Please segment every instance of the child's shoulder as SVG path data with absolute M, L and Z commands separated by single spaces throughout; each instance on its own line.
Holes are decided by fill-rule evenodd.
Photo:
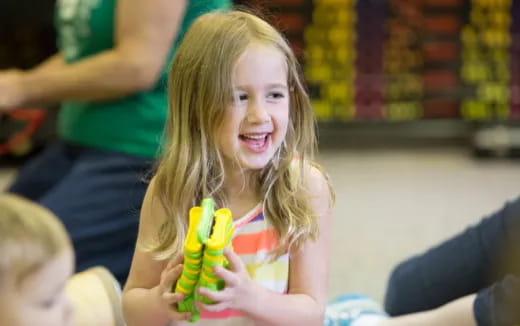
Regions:
M 141 209 L 141 217 L 151 222 L 156 223 L 160 223 L 165 221 L 167 217 L 166 211 L 161 200 L 159 185 L 158 186 L 157 180 L 154 175 L 149 183 L 144 199 Z
M 320 183 L 322 183 L 328 180 L 328 177 L 325 171 L 322 166 L 315 162 L 310 162 L 306 167 L 309 177 L 309 182 Z
M 145 203 L 151 204 L 152 200 L 154 203 L 158 198 L 158 185 L 156 176 L 153 176 L 148 182 L 148 184 L 144 200 Z
M 316 189 L 321 189 L 324 187 L 329 187 L 330 185 L 328 176 L 325 171 L 317 162 L 311 161 L 305 163 L 298 160 L 294 160 L 292 166 L 292 170 L 296 175 L 300 176 L 300 173 L 303 169 L 303 176 L 304 180 L 302 180 L 305 185 L 311 190 Z
M 316 194 L 320 201 L 327 204 L 327 206 L 330 206 L 334 200 L 335 195 L 331 184 L 328 176 L 323 168 L 318 164 L 313 162 L 306 167 L 308 170 L 307 177 L 305 181 L 307 188 L 311 192 Z
M 294 181 L 299 180 L 295 183 L 303 187 L 303 189 L 311 201 L 311 205 L 317 209 L 317 206 L 322 206 L 331 207 L 335 200 L 335 193 L 328 176 L 324 169 L 316 161 L 309 161 L 293 160 L 291 167 L 292 177 L 290 178 Z

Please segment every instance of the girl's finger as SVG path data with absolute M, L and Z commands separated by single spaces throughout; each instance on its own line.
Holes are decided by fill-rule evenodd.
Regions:
M 177 265 L 172 269 L 166 272 L 163 277 L 161 281 L 161 287 L 162 293 L 172 292 L 171 291 L 173 285 L 177 280 L 181 274 L 183 269 L 182 265 Z
M 231 286 L 235 286 L 238 282 L 238 277 L 236 273 L 232 271 L 230 271 L 220 266 L 216 266 L 213 270 L 214 274 L 219 278 L 221 279 L 226 283 L 226 287 Z
M 179 264 L 182 264 L 184 256 L 181 254 L 179 254 L 169 261 L 166 267 L 166 269 L 170 269 L 174 267 Z
M 163 293 L 162 298 L 166 303 L 170 305 L 175 304 L 183 300 L 184 299 L 184 295 L 181 293 Z
M 245 268 L 244 264 L 240 258 L 234 251 L 229 248 L 225 248 L 224 251 L 224 255 L 227 259 L 230 264 L 230 269 L 238 273 L 242 272 Z
M 170 312 L 170 316 L 172 320 L 178 321 L 182 321 L 190 319 L 192 316 L 192 314 L 188 312 L 179 312 L 175 310 L 171 310 Z
M 215 302 L 218 302 L 227 301 L 228 295 L 228 291 L 224 290 L 220 291 L 213 291 L 205 287 L 199 287 L 198 289 L 198 293 L 206 298 Z
M 165 270 L 167 270 L 172 269 L 175 265 L 176 267 L 177 263 L 176 260 L 172 259 L 173 260 L 170 260 L 165 268 Z
M 223 302 L 212 304 L 205 304 L 201 302 L 196 302 L 196 307 L 200 310 L 202 310 L 210 312 L 219 312 L 223 310 L 229 309 L 228 303 L 227 302 Z

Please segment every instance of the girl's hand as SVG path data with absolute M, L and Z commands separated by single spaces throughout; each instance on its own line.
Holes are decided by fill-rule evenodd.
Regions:
M 183 268 L 182 264 L 177 264 L 178 260 L 171 260 L 161 274 L 161 278 L 160 283 L 154 290 L 155 290 L 159 299 L 163 304 L 168 311 L 169 311 L 170 317 L 173 321 L 187 320 L 187 319 L 191 318 L 191 313 L 178 312 L 177 307 L 177 303 L 184 299 L 184 295 L 181 293 L 175 293 L 171 291 L 175 283 L 180 276 L 182 272 Z
M 252 293 L 256 287 L 256 283 L 251 279 L 244 264 L 238 255 L 226 247 L 224 254 L 230 264 L 230 271 L 220 266 L 214 267 L 214 272 L 216 276 L 225 281 L 226 287 L 220 291 L 213 291 L 201 286 L 198 290 L 201 295 L 215 302 L 212 304 L 205 304 L 201 302 L 196 302 L 197 308 L 212 312 L 217 312 L 227 309 L 240 310 L 244 310 L 247 303 L 251 301 L 254 297 Z

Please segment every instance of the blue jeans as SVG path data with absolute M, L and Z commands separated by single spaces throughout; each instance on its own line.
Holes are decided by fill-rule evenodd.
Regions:
M 120 282 L 124 283 L 127 277 L 137 235 L 139 213 L 147 185 L 143 180 L 146 173 L 151 172 L 153 161 L 147 159 L 124 154 L 77 146 L 60 142 L 51 146 L 24 166 L 11 186 L 9 191 L 35 201 L 48 208 L 60 218 L 71 236 L 76 255 L 76 270 L 79 272 L 95 265 L 102 265 L 108 268 Z
M 474 305 L 474 314 L 479 326 L 510 326 L 520 323 L 520 197 L 472 227 L 424 253 L 411 258 L 398 265 L 390 277 L 385 302 L 385 310 L 393 316 L 432 309 L 468 294 L 478 293 Z

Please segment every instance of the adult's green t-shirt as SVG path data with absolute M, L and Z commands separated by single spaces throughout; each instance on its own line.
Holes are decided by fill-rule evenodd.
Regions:
M 180 30 L 164 65 L 163 71 L 156 85 L 150 90 L 139 92 L 121 99 L 101 102 L 77 101 L 67 101 L 62 104 L 58 118 L 58 131 L 60 138 L 69 143 L 106 150 L 120 152 L 143 157 L 155 157 L 158 153 L 167 112 L 167 96 L 166 91 L 168 66 L 181 39 L 193 20 L 202 14 L 217 9 L 229 9 L 231 0 L 188 0 L 188 4 Z M 58 47 L 67 63 L 74 63 L 114 47 L 115 15 L 116 0 L 59 0 L 57 4 L 55 18 L 58 34 Z

